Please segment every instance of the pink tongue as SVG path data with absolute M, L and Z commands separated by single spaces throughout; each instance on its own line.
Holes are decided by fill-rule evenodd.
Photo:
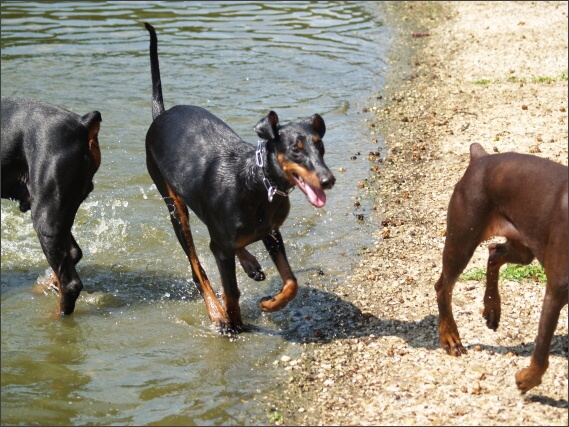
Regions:
M 312 187 L 306 182 L 297 178 L 296 176 L 293 176 L 298 186 L 305 194 L 309 202 L 314 206 L 319 208 L 324 206 L 326 202 L 326 195 L 324 191 L 318 188 Z

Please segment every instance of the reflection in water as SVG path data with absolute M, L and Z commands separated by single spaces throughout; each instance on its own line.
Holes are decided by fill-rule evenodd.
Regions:
M 86 350 L 83 345 L 84 329 L 73 318 L 59 319 L 43 319 L 45 323 L 34 326 L 43 339 L 33 347 L 33 351 L 21 347 L 22 341 L 20 334 L 29 335 L 20 328 L 17 335 L 11 328 L 2 327 L 2 424 L 20 424 L 24 419 L 27 424 L 32 420 L 40 421 L 45 425 L 73 424 L 73 420 L 83 408 L 74 402 L 80 403 L 81 397 L 75 392 L 90 383 L 91 377 L 80 369 L 86 358 Z M 1 308 L 4 312 L 4 300 Z M 29 348 L 29 341 L 25 344 Z
M 373 222 L 357 222 L 355 214 L 372 215 L 364 200 L 356 212 L 357 183 L 367 178 L 367 153 L 378 148 L 364 123 L 363 103 L 381 87 L 387 33 L 369 2 L 104 2 L 2 2 L 1 95 L 43 99 L 81 114 L 97 108 L 103 115 L 100 137 L 102 164 L 95 178 L 95 189 L 78 211 L 73 232 L 85 255 L 77 267 L 85 285 L 72 318 L 52 318 L 58 298 L 54 292 L 32 294 L 36 279 L 46 274 L 47 265 L 28 214 L 20 214 L 15 203 L 2 199 L 2 297 L 1 424 L 94 425 L 173 425 L 263 425 L 275 409 L 263 398 L 287 377 L 277 362 L 283 354 L 297 358 L 304 342 L 314 340 L 314 331 L 329 309 L 339 305 L 348 310 L 356 310 L 329 291 L 348 274 L 361 246 L 370 244 Z M 246 142 L 257 143 L 252 127 L 272 108 L 285 124 L 318 113 L 326 120 L 326 162 L 338 179 L 325 208 L 318 210 L 308 205 L 300 191 L 291 192 L 292 210 L 282 229 L 288 256 L 302 289 L 300 296 L 281 312 L 263 315 L 258 308 L 259 299 L 280 289 L 280 279 L 261 243 L 248 247 L 266 269 L 267 281 L 255 283 L 238 269 L 244 320 L 250 331 L 235 337 L 221 337 L 211 326 L 204 305 L 191 279 L 188 262 L 175 237 L 166 210 L 145 168 L 144 137 L 151 120 L 148 35 L 141 22 L 149 21 L 157 28 L 166 108 L 182 103 L 203 106 L 227 122 Z M 208 249 L 207 231 L 192 215 L 192 227 L 199 256 L 214 287 L 219 281 L 216 265 Z M 338 338 L 353 332 L 344 325 L 338 325 Z

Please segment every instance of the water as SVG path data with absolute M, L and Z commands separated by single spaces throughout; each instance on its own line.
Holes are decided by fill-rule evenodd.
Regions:
M 1 95 L 38 98 L 82 114 L 97 109 L 104 117 L 99 138 L 103 162 L 95 178 L 95 189 L 79 209 L 73 232 L 85 255 L 77 269 L 85 285 L 71 318 L 53 317 L 58 295 L 40 286 L 50 272 L 27 213 L 22 215 L 14 202 L 2 200 L 1 254 L 2 424 L 45 425 L 237 425 L 266 424 L 271 413 L 277 410 L 264 397 L 284 383 L 282 366 L 275 362 L 285 355 L 296 357 L 326 312 L 326 301 L 347 304 L 332 291 L 349 273 L 361 247 L 372 244 L 373 221 L 358 221 L 356 214 L 372 215 L 364 200 L 360 209 L 353 206 L 360 197 L 357 184 L 367 178 L 367 152 L 379 149 L 361 111 L 371 96 L 382 88 L 389 34 L 372 2 L 200 2 L 2 2 Z M 319 113 L 327 123 L 325 160 L 338 179 L 323 209 L 312 208 L 298 189 L 291 194 L 292 211 L 281 230 L 291 265 L 301 286 L 298 298 L 280 313 L 262 314 L 257 300 L 280 289 L 279 276 L 260 242 L 248 247 L 266 269 L 267 281 L 255 283 L 238 268 L 244 322 L 251 330 L 233 338 L 219 336 L 210 323 L 203 303 L 191 280 L 190 266 L 174 235 L 165 206 L 145 169 L 144 137 L 151 122 L 151 83 L 145 20 L 156 27 L 166 109 L 179 103 L 203 106 L 227 122 L 246 141 L 257 144 L 253 126 L 272 109 L 277 112 L 283 124 Z M 215 288 L 220 281 L 204 227 L 192 216 L 191 224 L 200 259 Z

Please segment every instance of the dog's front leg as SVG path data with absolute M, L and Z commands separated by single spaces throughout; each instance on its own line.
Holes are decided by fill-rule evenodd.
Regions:
M 298 288 L 297 281 L 290 267 L 286 254 L 281 234 L 278 230 L 274 230 L 271 234 L 263 239 L 263 242 L 282 279 L 283 285 L 280 293 L 274 296 L 269 296 L 262 298 L 259 304 L 262 311 L 267 312 L 277 311 L 285 307 L 296 296 Z
M 243 325 L 239 303 L 240 293 L 238 287 L 235 268 L 236 270 L 235 253 L 228 254 L 216 244 L 212 241 L 210 244 L 210 248 L 215 258 L 220 274 L 223 290 L 223 297 L 226 311 L 229 318 L 229 325 L 226 326 L 224 332 L 234 332 L 238 333 L 243 331 Z
M 486 287 L 484 295 L 484 305 L 483 316 L 486 321 L 487 327 L 495 331 L 498 327 L 501 315 L 501 300 L 498 287 L 499 271 L 501 267 L 505 262 L 505 256 L 507 252 L 505 249 L 505 244 L 492 243 L 488 247 L 489 255 L 487 263 L 486 282 Z
M 245 248 L 241 248 L 236 251 L 236 255 L 239 260 L 243 270 L 247 273 L 249 277 L 256 281 L 261 281 L 265 280 L 265 275 L 263 271 L 261 266 L 255 257 Z
M 484 307 L 483 316 L 486 321 L 487 327 L 494 330 L 498 328 L 501 315 L 501 300 L 498 287 L 499 271 L 502 265 L 508 263 L 527 265 L 534 259 L 534 255 L 528 248 L 517 241 L 508 239 L 505 243 L 493 243 L 488 246 L 489 254 L 487 265 L 487 284 L 484 296 Z

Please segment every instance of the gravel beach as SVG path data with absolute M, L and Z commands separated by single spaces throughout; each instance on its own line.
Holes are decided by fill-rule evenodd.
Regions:
M 438 314 L 434 285 L 440 273 L 447 207 L 454 185 L 468 165 L 470 143 L 480 142 L 488 152 L 514 151 L 533 154 L 568 164 L 568 78 L 568 2 L 379 2 L 377 6 L 389 26 L 396 29 L 386 88 L 371 97 L 361 114 L 370 130 L 369 146 L 362 146 L 362 167 L 369 168 L 369 178 L 360 184 L 358 207 L 365 221 L 377 223 L 375 246 L 363 249 L 354 273 L 331 291 L 341 302 L 317 321 L 305 322 L 312 330 L 311 341 L 301 344 L 301 356 L 281 359 L 285 388 L 268 402 L 279 415 L 271 421 L 284 425 L 568 425 L 568 306 L 564 306 L 552 344 L 550 363 L 542 384 L 522 396 L 515 385 L 515 372 L 528 365 L 533 350 L 545 287 L 534 279 L 501 280 L 502 320 L 497 331 L 487 329 L 481 313 L 485 281 L 460 279 L 454 290 L 453 307 L 461 338 L 469 353 L 459 358 L 448 356 L 438 345 Z M 466 271 L 486 267 L 487 241 L 479 246 Z M 381 151 L 374 135 L 382 137 L 387 148 Z

